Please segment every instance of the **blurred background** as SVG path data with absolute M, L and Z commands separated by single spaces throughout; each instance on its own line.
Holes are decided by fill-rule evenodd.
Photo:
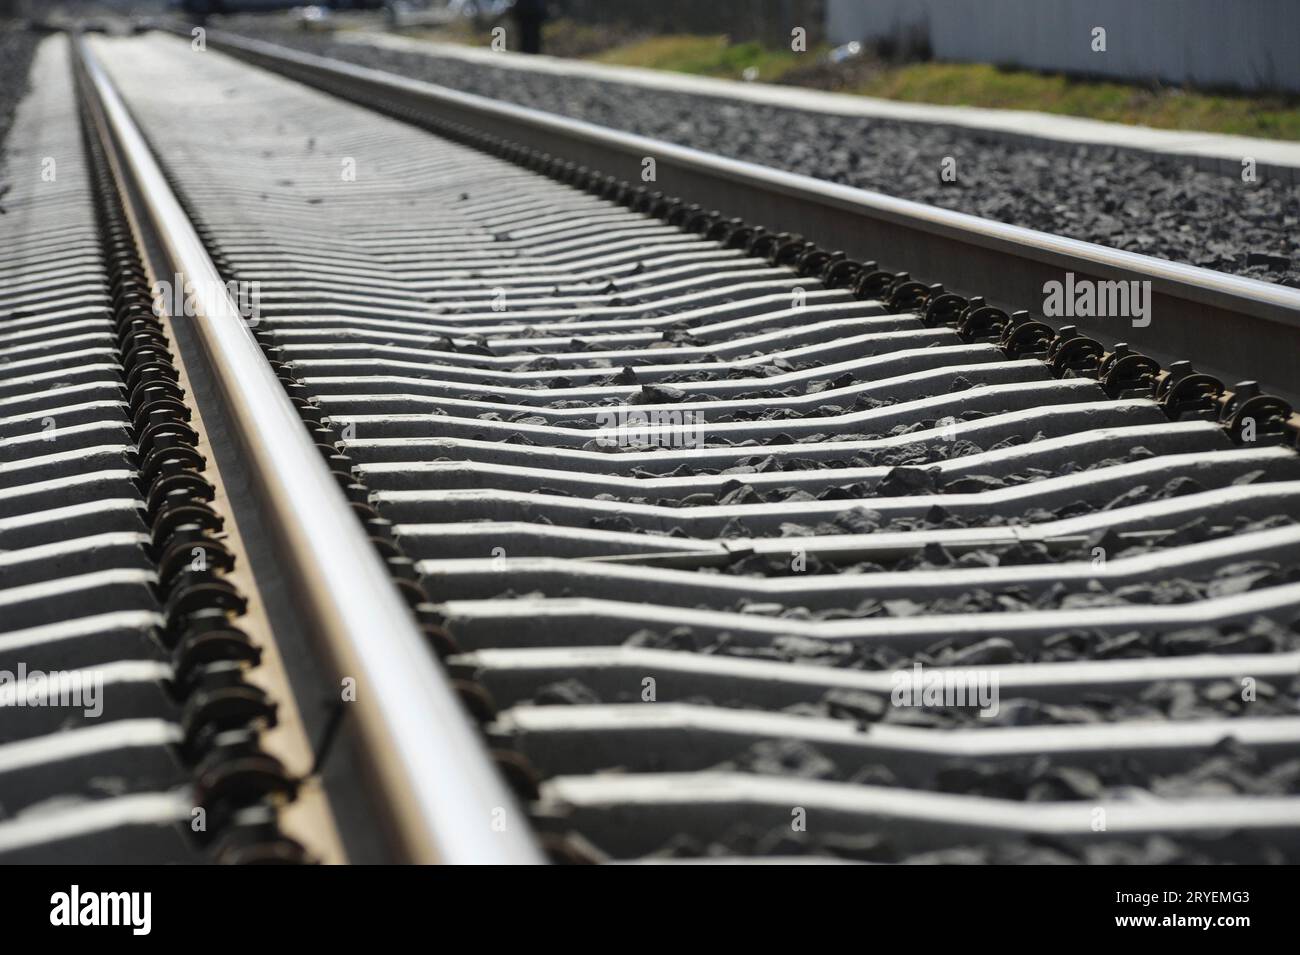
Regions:
M 1154 0 L 873 0 L 341 0 L 308 6 L 275 0 L 0 0 L 0 16 L 35 19 L 182 15 L 239 29 L 280 30 L 401 33 L 413 39 L 491 47 L 494 27 L 505 25 L 504 43 L 509 49 L 702 75 L 791 85 L 905 101 L 1036 110 L 1165 128 L 1201 130 L 1300 140 L 1300 3 L 1290 0 Z

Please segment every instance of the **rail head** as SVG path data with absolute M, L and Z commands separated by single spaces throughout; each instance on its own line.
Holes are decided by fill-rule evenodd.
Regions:
M 269 528 L 294 595 L 337 675 L 357 681 L 352 713 L 373 779 L 370 787 L 392 835 L 396 855 L 409 862 L 533 864 L 542 861 L 522 813 L 498 775 L 415 620 L 322 459 L 300 417 L 226 290 L 222 279 L 142 135 L 85 37 L 73 41 L 80 90 L 95 134 L 103 144 L 137 238 L 153 263 L 196 290 L 194 328 L 274 526 Z
M 655 160 L 654 190 L 753 222 L 777 226 L 855 258 L 876 260 L 929 282 L 942 277 L 953 291 L 984 295 L 995 305 L 1038 312 L 1046 299 L 1049 282 L 1150 282 L 1145 316 L 1046 317 L 1049 323 L 1072 323 L 1105 342 L 1123 341 L 1164 361 L 1190 357 L 1200 369 L 1230 378 L 1233 369 L 1247 369 L 1269 389 L 1295 401 L 1300 395 L 1294 372 L 1300 365 L 1300 290 L 1089 243 L 726 157 L 283 47 L 215 29 L 207 34 L 210 45 L 252 63 L 358 102 L 436 123 L 461 124 L 640 185 L 644 159 Z

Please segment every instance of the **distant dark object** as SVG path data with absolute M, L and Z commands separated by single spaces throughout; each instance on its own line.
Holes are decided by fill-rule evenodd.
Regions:
M 511 9 L 511 13 L 518 27 L 520 36 L 520 50 L 525 53 L 538 54 L 542 48 L 542 25 L 547 17 L 547 9 L 546 0 L 516 0 Z

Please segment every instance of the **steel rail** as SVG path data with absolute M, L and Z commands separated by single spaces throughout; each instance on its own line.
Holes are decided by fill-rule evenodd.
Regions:
M 290 49 L 221 31 L 208 31 L 208 43 L 239 58 L 360 103 L 438 125 L 463 125 L 640 185 L 643 159 L 651 156 L 656 162 L 656 180 L 647 188 L 757 223 L 776 225 L 855 258 L 877 260 L 930 282 L 941 280 L 954 292 L 986 295 L 995 305 L 1038 312 L 1046 282 L 1063 282 L 1068 271 L 1078 279 L 1151 281 L 1149 324 L 1134 328 L 1126 319 L 1064 319 L 1106 343 L 1122 340 L 1160 360 L 1188 358 L 1230 384 L 1248 368 L 1252 377 L 1294 403 L 1300 396 L 1300 290 L 1101 246 L 745 162 Z
M 221 290 L 197 296 L 194 327 L 264 503 L 283 567 L 299 607 L 338 676 L 355 678 L 359 690 L 351 712 L 372 776 L 370 785 L 398 857 L 411 862 L 476 863 L 535 863 L 541 860 L 524 820 L 489 759 L 415 621 L 315 447 L 301 419 L 263 355 L 251 331 L 224 291 L 223 281 L 113 85 L 84 38 L 74 43 L 80 89 L 95 131 L 108 156 L 136 235 L 157 272 L 182 278 L 196 290 Z M 491 824 L 500 809 L 508 814 L 504 832 Z

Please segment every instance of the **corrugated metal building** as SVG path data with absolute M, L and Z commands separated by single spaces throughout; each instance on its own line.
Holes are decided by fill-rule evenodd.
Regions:
M 831 43 L 882 39 L 906 46 L 926 46 L 941 60 L 997 63 L 1057 72 L 1200 86 L 1300 92 L 1300 3 L 1295 0 L 826 0 L 826 29 Z M 1105 29 L 1105 52 L 1094 50 L 1094 28 Z

